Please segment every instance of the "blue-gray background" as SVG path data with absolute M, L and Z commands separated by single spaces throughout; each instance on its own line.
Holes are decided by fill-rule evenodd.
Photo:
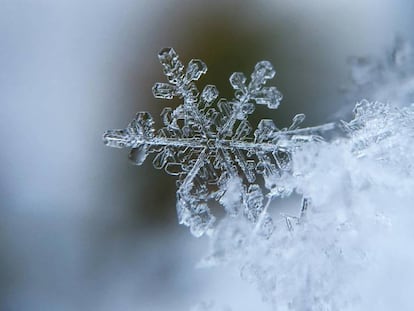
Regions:
M 342 100 L 339 90 L 347 78 L 346 58 L 351 55 L 378 54 L 391 45 L 396 35 L 412 39 L 414 3 L 408 0 L 378 1 L 313 0 L 287 1 L 179 1 L 141 0 L 105 1 L 0 0 L 0 143 L 0 310 L 185 310 L 205 297 L 236 300 L 238 289 L 244 286 L 218 270 L 194 270 L 195 265 L 207 246 L 207 239 L 194 239 L 186 229 L 177 225 L 175 215 L 175 179 L 154 170 L 149 161 L 139 168 L 129 165 L 126 151 L 107 149 L 100 140 L 105 129 L 124 127 L 138 110 L 146 110 L 156 117 L 164 106 L 171 103 L 153 99 L 151 93 L 153 83 L 165 80 L 155 55 L 162 46 L 173 46 L 186 62 L 193 57 L 203 59 L 209 67 L 209 74 L 200 80 L 200 85 L 215 83 L 223 95 L 232 96 L 227 78 L 234 71 L 250 72 L 256 61 L 269 59 L 279 71 L 274 82 L 286 97 L 278 111 L 258 110 L 259 116 L 268 116 L 285 126 L 296 112 L 305 112 L 308 125 L 330 121 L 337 110 L 354 103 Z M 253 293 L 250 299 L 254 305 L 260 299 Z

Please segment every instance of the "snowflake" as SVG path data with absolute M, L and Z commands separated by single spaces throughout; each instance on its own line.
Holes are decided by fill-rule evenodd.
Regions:
M 273 232 L 273 222 L 267 210 L 272 198 L 290 195 L 293 190 L 285 180 L 291 175 L 291 154 L 304 143 L 323 140 L 318 134 L 334 127 L 332 123 L 319 126 L 299 129 L 306 115 L 297 114 L 289 127 L 280 129 L 269 119 L 261 120 L 254 131 L 247 117 L 254 112 L 256 105 L 264 105 L 271 109 L 277 109 L 282 99 L 282 95 L 275 86 L 266 86 L 267 81 L 275 77 L 275 70 L 269 61 L 257 62 L 249 81 L 243 73 L 235 72 L 230 77 L 230 83 L 235 92 L 233 100 L 219 98 L 219 93 L 215 85 L 207 85 L 200 93 L 195 83 L 207 70 L 206 64 L 200 60 L 192 59 L 185 68 L 173 48 L 163 48 L 158 55 L 169 83 L 156 83 L 152 90 L 156 98 L 171 99 L 175 97 L 182 99 L 182 103 L 176 108 L 165 107 L 161 114 L 164 127 L 156 131 L 152 117 L 148 112 L 139 112 L 131 123 L 124 129 L 108 130 L 102 138 L 107 146 L 121 148 L 132 148 L 128 158 L 136 165 L 141 165 L 150 153 L 154 153 L 153 166 L 158 169 L 164 169 L 168 174 L 177 176 L 177 212 L 179 223 L 190 227 L 191 233 L 197 237 L 213 231 L 215 219 L 209 207 L 209 202 L 215 201 L 223 205 L 226 212 L 233 216 L 243 215 L 257 230 L 267 236 Z M 302 212 L 308 207 L 310 201 L 304 198 Z M 291 226 L 291 219 L 287 217 L 288 226 Z

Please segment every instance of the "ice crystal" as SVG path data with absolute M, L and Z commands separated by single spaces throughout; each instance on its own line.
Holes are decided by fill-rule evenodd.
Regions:
M 410 310 L 413 270 L 411 266 L 413 256 L 405 251 L 412 238 L 412 207 L 414 180 L 413 176 L 414 150 L 414 106 L 400 107 L 363 100 L 355 106 L 353 120 L 341 123 L 345 134 L 329 142 L 307 144 L 291 155 L 292 175 L 291 186 L 295 191 L 304 195 L 302 216 L 287 216 L 278 220 L 288 225 L 275 226 L 274 233 L 266 239 L 253 235 L 244 220 L 228 217 L 220 223 L 213 235 L 210 253 L 203 261 L 203 265 L 227 264 L 228 268 L 240 267 L 241 277 L 248 282 L 254 284 L 273 310 L 315 311 L 326 310 L 370 310 L 374 304 L 377 310 L 391 310 L 395 304 L 395 297 L 404 297 L 401 310 Z M 400 284 L 389 279 L 390 273 L 398 275 L 408 273 L 408 292 L 401 291 Z M 377 294 L 390 292 L 394 293 L 385 299 Z M 399 267 L 400 262 L 411 262 L 403 267 Z
M 322 141 L 320 133 L 332 129 L 334 124 L 299 129 L 305 117 L 303 114 L 296 115 L 289 127 L 280 129 L 269 119 L 262 119 L 254 130 L 247 118 L 254 112 L 256 105 L 264 105 L 271 109 L 277 109 L 282 99 L 282 95 L 276 87 L 266 85 L 268 81 L 274 77 L 276 73 L 271 63 L 267 61 L 257 63 L 249 80 L 242 72 L 234 72 L 229 79 L 234 92 L 234 99 L 219 98 L 219 93 L 215 85 L 206 85 L 200 93 L 195 83 L 207 70 L 206 63 L 194 58 L 185 67 L 172 47 L 160 50 L 158 57 L 169 83 L 157 83 L 151 88 L 155 97 L 165 99 L 179 98 L 183 101 L 177 108 L 165 107 L 161 113 L 163 127 L 155 131 L 153 119 L 148 112 L 139 112 L 131 123 L 125 129 L 109 130 L 103 136 L 104 143 L 110 147 L 131 148 L 129 158 L 135 165 L 142 165 L 149 153 L 154 153 L 153 166 L 158 169 L 164 169 L 168 174 L 177 176 L 177 212 L 179 223 L 189 226 L 193 235 L 200 236 L 207 232 L 211 232 L 215 221 L 208 204 L 212 200 L 221 203 L 227 213 L 233 216 L 242 215 L 264 235 L 269 236 L 273 230 L 272 220 L 267 211 L 269 204 L 273 198 L 289 195 L 293 190 L 282 180 L 291 174 L 291 154 L 305 142 Z
M 364 157 L 369 155 L 383 162 L 395 162 L 396 158 L 400 162 L 399 166 L 404 167 L 404 164 L 409 164 L 413 163 L 407 158 L 403 160 L 401 156 L 408 155 L 401 152 L 402 148 L 407 149 L 406 143 L 411 143 L 410 139 L 414 138 L 414 104 L 409 106 L 401 107 L 379 102 L 370 102 L 366 100 L 362 100 L 361 102 L 357 103 L 353 111 L 355 116 L 353 120 L 349 122 L 342 121 L 342 127 L 349 137 L 349 141 L 352 146 L 353 153 L 359 157 Z M 394 149 L 395 153 L 389 151 Z M 401 140 L 401 135 L 405 138 Z

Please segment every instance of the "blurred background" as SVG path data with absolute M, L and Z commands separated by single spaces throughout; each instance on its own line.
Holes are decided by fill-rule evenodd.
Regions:
M 175 178 L 153 169 L 150 160 L 140 167 L 129 165 L 126 150 L 107 149 L 100 138 L 106 129 L 125 127 L 138 110 L 149 111 L 160 125 L 158 116 L 163 107 L 172 103 L 152 98 L 151 87 L 156 82 L 165 80 L 156 56 L 161 47 L 173 46 L 185 63 L 195 57 L 204 60 L 210 69 L 197 85 L 216 84 L 222 96 L 230 98 L 232 93 L 227 79 L 233 71 L 241 71 L 250 74 L 256 62 L 264 59 L 272 62 L 278 72 L 274 83 L 285 96 L 279 110 L 258 109 L 256 116 L 272 118 L 281 126 L 288 125 L 295 114 L 302 112 L 307 115 L 306 126 L 331 121 L 337 110 L 350 111 L 358 98 L 345 101 L 340 90 L 349 72 L 347 60 L 350 55 L 380 54 L 392 44 L 396 35 L 413 40 L 414 1 L 406 0 L 377 1 L 373 0 L 352 1 L 341 0 L 255 1 L 134 0 L 108 1 L 0 0 L 0 94 L 1 114 L 0 133 L 1 144 L 0 161 L 0 310 L 188 310 L 198 302 L 214 300 L 235 310 L 266 310 L 255 292 L 226 269 L 195 269 L 197 262 L 206 252 L 209 240 L 193 238 L 187 229 L 177 224 L 175 212 Z M 242 303 L 238 298 L 241 291 L 246 300 Z

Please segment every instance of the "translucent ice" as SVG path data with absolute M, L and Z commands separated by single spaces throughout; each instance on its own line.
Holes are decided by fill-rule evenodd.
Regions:
M 229 100 L 222 98 L 217 101 L 220 94 L 214 85 L 206 85 L 200 94 L 195 83 L 207 70 L 205 63 L 197 59 L 192 59 L 185 67 L 173 48 L 164 48 L 159 53 L 159 59 L 169 83 L 156 83 L 152 90 L 156 98 L 170 99 L 177 97 L 182 99 L 182 104 L 175 108 L 165 107 L 160 115 L 165 126 L 155 132 L 151 115 L 141 111 L 125 129 L 107 131 L 103 138 L 106 146 L 122 148 L 132 148 L 129 157 L 135 165 L 141 165 L 150 153 L 154 153 L 153 164 L 156 169 L 164 169 L 167 173 L 178 177 L 177 204 L 177 213 L 179 223 L 189 226 L 192 233 L 197 237 L 213 230 L 215 219 L 210 210 L 208 203 L 214 200 L 223 205 L 225 211 L 232 217 L 242 216 L 260 228 L 258 230 L 267 237 L 273 230 L 272 220 L 266 209 L 272 199 L 276 197 L 286 195 L 286 187 L 282 186 L 281 178 L 289 174 L 290 154 L 304 142 L 318 141 L 315 131 L 331 130 L 330 126 L 305 129 L 297 129 L 304 118 L 303 114 L 296 115 L 290 127 L 279 130 L 272 120 L 261 120 L 255 130 L 247 119 L 255 111 L 255 105 L 265 105 L 273 110 L 279 106 L 282 96 L 276 87 L 264 85 L 276 75 L 273 66 L 267 61 L 257 62 L 249 82 L 245 74 L 238 72 L 231 74 L 229 81 L 235 92 L 235 97 Z

